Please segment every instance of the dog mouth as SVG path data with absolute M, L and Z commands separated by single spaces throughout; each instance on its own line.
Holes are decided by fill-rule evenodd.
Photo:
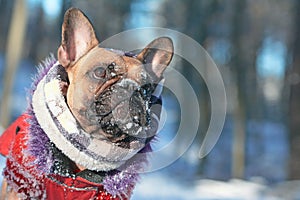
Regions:
M 109 141 L 124 148 L 134 148 L 146 143 L 148 139 L 148 131 L 152 128 L 150 127 L 151 121 L 151 117 L 150 103 L 151 95 L 154 89 L 153 84 L 145 84 L 141 87 L 135 82 L 129 79 L 121 79 L 106 87 L 100 94 L 96 95 L 92 108 L 95 113 L 97 125 L 101 127 L 101 131 L 96 131 L 90 134 L 96 138 Z

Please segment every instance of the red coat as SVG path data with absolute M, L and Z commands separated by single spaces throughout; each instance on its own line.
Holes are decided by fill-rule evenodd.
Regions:
M 9 185 L 20 195 L 26 199 L 31 199 L 31 198 L 55 200 L 62 199 L 67 199 L 71 200 L 78 199 L 82 200 L 87 199 L 112 199 L 116 200 L 120 198 L 116 197 L 113 197 L 105 191 L 102 184 L 91 182 L 79 176 L 75 178 L 65 177 L 55 174 L 41 174 L 36 167 L 31 164 L 35 158 L 26 153 L 27 146 L 26 143 L 28 139 L 28 129 L 29 125 L 25 120 L 30 117 L 26 113 L 17 119 L 0 137 L 0 153 L 5 156 L 7 156 L 6 168 L 4 170 L 4 175 Z M 127 199 L 124 196 L 123 199 Z

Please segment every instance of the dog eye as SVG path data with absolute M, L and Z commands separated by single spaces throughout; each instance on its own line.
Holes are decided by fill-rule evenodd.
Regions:
M 93 77 L 97 79 L 101 79 L 105 77 L 106 73 L 104 68 L 103 67 L 100 67 L 96 68 L 93 72 Z

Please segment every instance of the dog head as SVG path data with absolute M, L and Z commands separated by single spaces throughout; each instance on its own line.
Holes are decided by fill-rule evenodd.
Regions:
M 59 62 L 65 69 L 68 75 L 69 81 L 68 87 L 66 93 L 66 97 L 69 108 L 81 127 L 86 132 L 95 138 L 101 140 L 105 140 L 119 146 L 126 148 L 130 148 L 144 144 L 156 133 L 157 127 L 151 118 L 151 96 L 161 78 L 164 71 L 171 61 L 173 54 L 173 45 L 172 40 L 166 37 L 157 38 L 145 47 L 141 52 L 134 56 L 115 50 L 111 50 L 100 47 L 96 36 L 93 27 L 86 16 L 78 9 L 72 8 L 66 12 L 62 28 L 62 41 L 57 53 Z

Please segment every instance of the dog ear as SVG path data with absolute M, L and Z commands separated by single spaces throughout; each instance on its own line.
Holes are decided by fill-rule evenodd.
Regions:
M 137 59 L 138 59 L 144 64 L 147 71 L 156 79 L 160 79 L 164 71 L 171 61 L 173 56 L 174 49 L 172 40 L 168 37 L 161 37 L 154 40 L 149 44 L 138 54 Z
M 60 64 L 67 68 L 76 62 L 76 61 L 99 43 L 96 37 L 94 29 L 88 18 L 77 8 L 71 8 L 66 11 L 62 27 L 62 38 L 60 47 L 58 49 L 57 56 Z

